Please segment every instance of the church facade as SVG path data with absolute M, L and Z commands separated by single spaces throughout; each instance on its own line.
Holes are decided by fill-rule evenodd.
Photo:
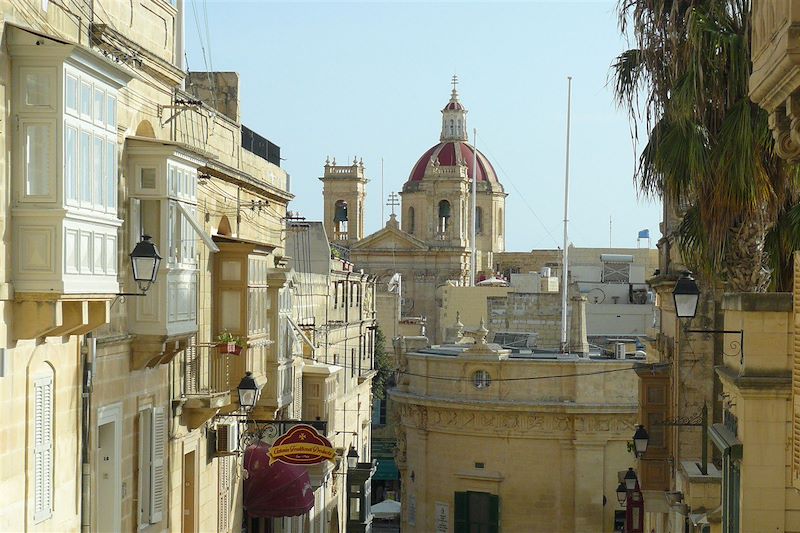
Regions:
M 442 287 L 452 280 L 464 284 L 468 283 L 472 246 L 471 237 L 473 220 L 471 190 L 473 175 L 476 181 L 476 207 L 474 215 L 476 228 L 476 272 L 492 273 L 495 254 L 505 250 L 505 192 L 490 161 L 468 141 L 467 110 L 460 101 L 454 77 L 454 86 L 449 100 L 441 111 L 441 131 L 438 143 L 427 149 L 412 167 L 400 194 L 402 225 L 393 214 L 382 229 L 368 236 L 363 236 L 364 203 L 367 183 L 362 162 L 354 161 L 352 165 L 340 166 L 326 162 L 323 179 L 324 222 L 330 238 L 350 250 L 350 260 L 366 271 L 388 280 L 395 272 L 402 275 L 402 316 L 427 316 L 429 334 L 434 342 L 440 329 L 437 323 Z

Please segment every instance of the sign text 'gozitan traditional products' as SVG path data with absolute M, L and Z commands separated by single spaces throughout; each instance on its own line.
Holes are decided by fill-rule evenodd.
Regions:
M 321 463 L 326 460 L 335 461 L 335 451 L 330 441 L 325 437 L 319 434 L 315 428 L 306 424 L 299 424 L 292 427 L 284 434 L 277 438 L 269 450 L 269 464 L 279 461 L 289 464 L 298 465 L 312 465 Z

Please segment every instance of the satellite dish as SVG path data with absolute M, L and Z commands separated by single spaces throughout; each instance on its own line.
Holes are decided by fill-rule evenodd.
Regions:
M 587 299 L 589 303 L 597 304 L 601 304 L 605 300 L 606 296 L 605 292 L 599 288 L 592 288 L 586 295 Z

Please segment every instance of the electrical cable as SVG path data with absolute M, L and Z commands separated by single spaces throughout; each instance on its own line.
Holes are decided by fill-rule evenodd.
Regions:
M 537 220 L 548 235 L 554 242 L 557 248 L 561 247 L 557 240 L 552 234 L 542 220 L 527 201 L 526 196 L 519 190 L 509 174 L 505 170 L 499 160 L 486 146 L 485 138 L 481 136 L 481 140 L 484 147 L 483 149 L 488 154 L 498 167 L 502 173 L 505 181 L 511 184 L 511 185 L 517 193 L 524 204 Z

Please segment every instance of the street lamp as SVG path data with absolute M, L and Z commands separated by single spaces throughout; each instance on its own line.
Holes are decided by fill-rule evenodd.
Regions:
M 633 468 L 629 468 L 623 479 L 624 479 L 625 488 L 629 491 L 633 491 L 636 487 L 638 480 L 635 472 Z
M 260 391 L 258 386 L 250 371 L 247 371 L 245 375 L 240 382 L 238 386 L 239 404 L 244 411 L 249 411 L 256 405 Z
M 637 458 L 642 458 L 644 455 L 647 449 L 649 441 L 649 435 L 643 425 L 639 424 L 635 432 L 633 437 L 634 447 L 634 453 Z
M 685 271 L 674 287 L 673 296 L 676 312 L 678 318 L 694 318 L 696 314 L 700 292 L 697 284 L 692 275 L 691 271 Z
M 351 446 L 347 454 L 347 461 L 348 469 L 354 469 L 357 467 L 359 456 L 357 452 L 353 446 Z
M 620 482 L 616 490 L 616 494 L 618 501 L 621 506 L 625 506 L 626 501 L 627 497 L 627 490 L 626 485 Z
M 162 259 L 157 250 L 149 235 L 142 235 L 140 240 L 129 255 L 131 260 L 131 264 L 133 276 L 140 291 L 144 294 L 156 280 L 160 263 Z

